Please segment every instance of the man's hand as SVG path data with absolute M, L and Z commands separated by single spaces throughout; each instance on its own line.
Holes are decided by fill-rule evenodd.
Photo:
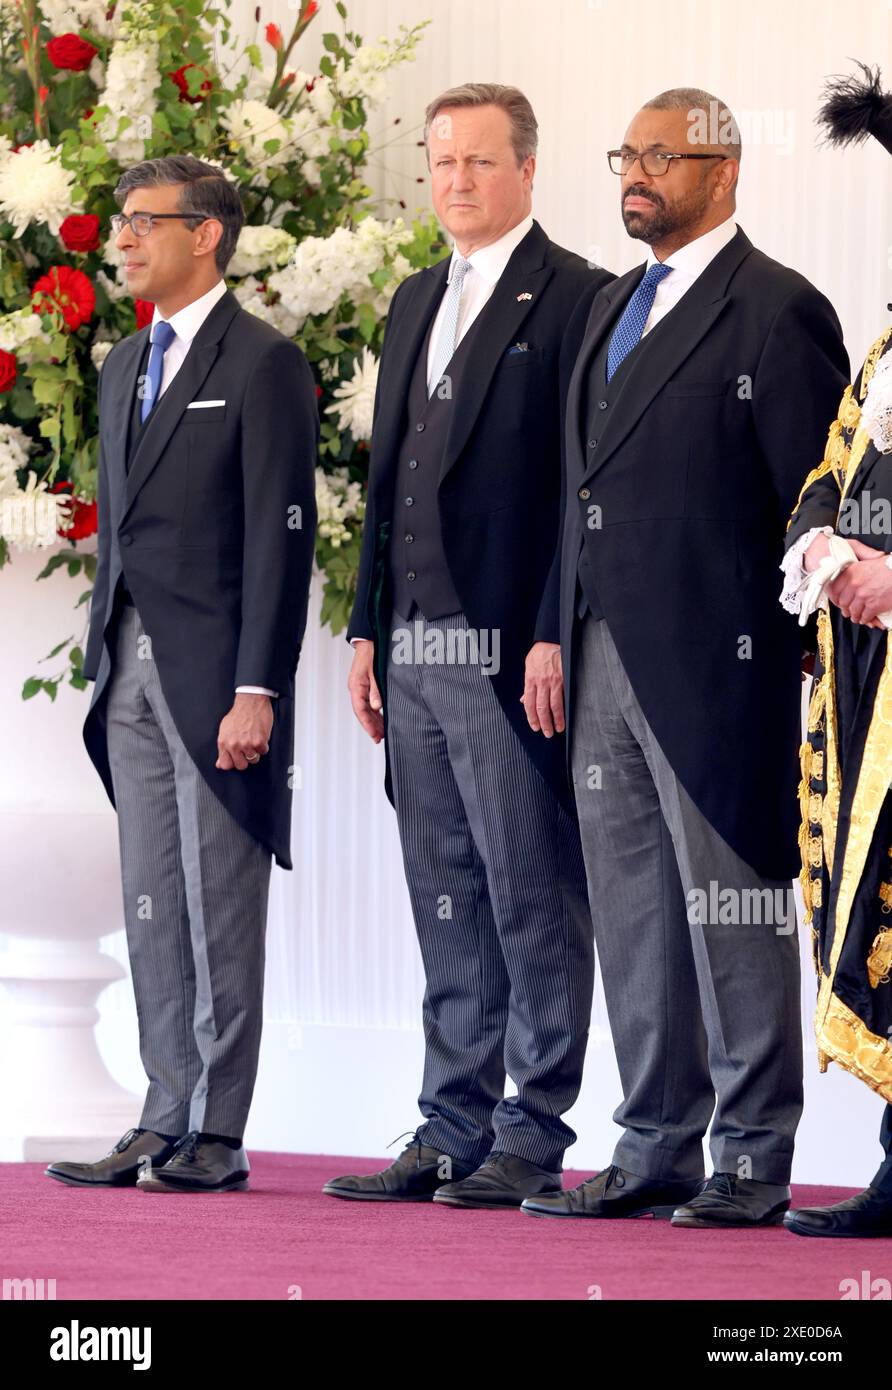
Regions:
M 892 609 L 892 571 L 885 563 L 884 552 L 872 552 L 884 558 L 860 559 L 858 563 L 849 565 L 827 590 L 827 594 L 831 601 L 838 606 L 843 615 L 856 623 L 876 628 L 885 627 L 878 619 L 878 614 Z M 872 549 L 863 545 L 864 550 Z
M 250 693 L 237 693 L 232 707 L 220 724 L 217 741 L 218 757 L 215 766 L 221 770 L 245 770 L 259 761 L 269 750 L 269 739 L 273 725 L 272 703 L 269 696 Z
M 802 560 L 804 570 L 808 573 L 812 573 L 830 552 L 829 537 L 823 534 L 818 534 L 805 551 Z
M 356 641 L 354 648 L 354 656 L 348 681 L 348 688 L 354 713 L 363 728 L 377 745 L 384 737 L 383 703 L 376 683 L 373 669 L 374 655 L 374 643 L 370 640 Z
M 534 644 L 526 658 L 524 692 L 521 698 L 531 728 L 549 738 L 565 730 L 562 663 L 560 645 L 551 643 L 539 642 Z

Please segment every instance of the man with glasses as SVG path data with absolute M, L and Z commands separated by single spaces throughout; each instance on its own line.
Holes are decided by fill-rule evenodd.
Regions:
M 724 104 L 706 91 L 679 88 L 656 97 L 636 115 L 609 166 L 619 177 L 625 230 L 650 247 L 646 263 L 600 291 L 591 306 L 566 405 L 566 498 L 560 583 L 561 635 L 571 770 L 586 862 L 594 926 L 624 1098 L 614 1117 L 623 1131 L 610 1165 L 572 1191 L 527 1198 L 522 1207 L 531 1214 L 599 1218 L 669 1215 L 678 1226 L 754 1226 L 779 1222 L 788 1205 L 791 1158 L 802 1101 L 799 966 L 790 888 L 797 865 L 797 804 L 790 794 L 799 740 L 800 635 L 775 598 L 786 520 L 805 474 L 818 459 L 849 369 L 832 305 L 802 277 L 757 251 L 733 219 L 741 152 L 737 126 Z M 703 1184 L 703 1139 L 711 1119 L 712 1178 Z
M 149 1193 L 245 1190 L 250 1170 L 242 1139 L 253 1090 L 261 1034 L 265 927 L 271 856 L 289 870 L 295 673 L 306 617 L 315 528 L 315 463 L 318 427 L 314 384 L 306 360 L 295 344 L 241 308 L 223 280 L 244 220 L 238 193 L 218 169 L 186 155 L 144 161 L 124 173 L 114 193 L 124 212 L 111 219 L 131 293 L 155 304 L 152 324 L 115 345 L 102 367 L 100 382 L 99 550 L 84 674 L 96 684 L 84 731 L 87 748 L 118 814 L 124 908 L 143 1062 L 149 1084 L 141 1118 L 105 1158 L 95 1163 L 56 1162 L 46 1173 L 73 1186 L 136 1186 Z

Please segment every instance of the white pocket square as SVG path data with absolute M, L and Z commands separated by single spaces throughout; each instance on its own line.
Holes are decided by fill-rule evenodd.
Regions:
M 186 409 L 206 408 L 210 407 L 225 406 L 226 402 L 224 398 L 223 400 L 209 400 L 193 401 L 187 405 Z

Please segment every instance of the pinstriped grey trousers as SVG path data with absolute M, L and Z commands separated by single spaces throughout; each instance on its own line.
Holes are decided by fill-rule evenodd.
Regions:
M 613 1118 L 624 1129 L 612 1161 L 633 1174 L 656 1179 L 695 1179 L 703 1175 L 703 1139 L 712 1117 L 710 1146 L 714 1170 L 778 1184 L 788 1183 L 803 1091 L 799 956 L 789 882 L 762 878 L 714 830 L 680 784 L 642 712 L 606 622 L 587 615 L 577 629 L 570 755 L 598 954 L 624 1098 Z M 771 910 L 759 916 L 744 911 L 728 922 L 721 913 L 690 911 L 691 893 L 710 895 L 711 884 L 732 903 L 766 903 Z
M 149 1085 L 139 1126 L 162 1133 L 181 1135 L 194 1130 L 242 1138 L 252 1097 L 261 1036 L 265 933 L 271 854 L 239 825 L 209 788 L 187 751 L 173 722 L 136 608 L 124 606 L 117 623 L 107 709 L 108 749 L 118 816 L 125 921 L 138 1020 L 141 1057 Z
M 526 754 L 479 664 L 399 662 L 393 635 L 421 621 L 424 632 L 468 627 L 464 616 L 410 622 L 394 614 L 387 674 L 388 746 L 404 864 L 426 979 L 423 1012 L 426 1054 L 419 1106 L 426 1121 L 418 1130 L 419 1139 L 458 1160 L 476 1165 L 494 1148 L 559 1172 L 564 1151 L 577 1137 L 561 1117 L 577 1097 L 588 1034 L 594 978 L 593 937 L 578 830 Z M 517 1095 L 504 1097 L 506 1071 L 517 1086 Z

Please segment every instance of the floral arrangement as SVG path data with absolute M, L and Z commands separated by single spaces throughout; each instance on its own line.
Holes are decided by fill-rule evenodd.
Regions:
M 169 153 L 197 154 L 237 183 L 247 218 L 225 280 L 244 308 L 268 321 L 303 347 L 315 374 L 322 423 L 318 471 L 317 563 L 324 576 L 322 621 L 338 633 L 346 625 L 355 587 L 378 356 L 389 299 L 402 279 L 446 251 L 434 218 L 381 217 L 363 176 L 370 155 L 369 112 L 386 94 L 389 71 L 414 57 L 423 23 L 369 45 L 348 30 L 346 6 L 338 0 L 341 33 L 325 32 L 316 73 L 289 66 L 296 46 L 319 12 L 317 0 L 294 0 L 295 24 L 287 37 L 274 23 L 265 26 L 265 48 L 235 40 L 226 7 L 206 8 L 201 0 L 0 0 L 0 569 L 19 551 L 54 547 L 39 579 L 61 570 L 90 582 L 95 574 L 98 373 L 114 342 L 150 322 L 153 306 L 130 297 L 109 223 L 118 177 L 133 162 Z M 58 664 L 52 674 L 28 678 L 22 697 L 44 692 L 53 699 L 62 681 L 83 690 L 82 653 L 90 586 L 77 599 L 82 626 L 43 659 Z

